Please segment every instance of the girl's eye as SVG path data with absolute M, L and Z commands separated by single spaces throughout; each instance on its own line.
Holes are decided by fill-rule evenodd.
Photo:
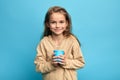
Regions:
M 60 21 L 60 23 L 64 23 L 64 21 Z
M 56 23 L 53 21 L 54 22 L 49 22 L 52 24 Z

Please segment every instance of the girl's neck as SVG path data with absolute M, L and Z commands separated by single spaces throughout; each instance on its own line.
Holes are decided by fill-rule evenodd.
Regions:
M 52 39 L 57 47 L 58 46 L 59 46 L 64 39 L 65 38 L 64 35 L 52 35 Z
M 52 35 L 52 39 L 55 41 L 59 41 L 64 39 L 64 35 Z

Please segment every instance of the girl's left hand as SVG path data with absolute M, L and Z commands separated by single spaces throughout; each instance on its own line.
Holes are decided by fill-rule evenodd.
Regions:
M 61 65 L 65 65 L 66 64 L 66 60 L 65 55 L 61 55 L 58 57 L 62 60 L 58 63 Z

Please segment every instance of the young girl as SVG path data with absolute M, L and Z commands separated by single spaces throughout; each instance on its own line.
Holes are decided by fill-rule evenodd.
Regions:
M 84 65 L 85 64 L 84 61 L 80 47 L 80 44 L 78 40 L 71 32 L 71 20 L 69 15 L 67 11 L 63 8 L 58 6 L 53 6 L 55 7 L 51 7 L 46 14 L 44 24 L 45 28 L 42 40 L 40 42 L 37 48 L 37 53 L 36 58 L 34 62 L 36 65 L 36 69 L 37 71 L 42 73 L 43 80 L 77 80 L 77 76 L 76 69 L 82 68 Z M 54 56 L 54 50 L 62 50 L 64 51 L 64 55 L 56 56 Z M 61 59 L 61 61 L 59 62 L 54 59 Z

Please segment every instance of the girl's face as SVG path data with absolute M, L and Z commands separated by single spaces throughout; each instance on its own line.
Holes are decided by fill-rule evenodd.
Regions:
M 68 24 L 68 22 L 66 20 L 64 15 L 60 13 L 53 13 L 50 17 L 49 26 L 50 30 L 51 30 L 53 35 L 63 35 L 64 30 L 65 31 Z

